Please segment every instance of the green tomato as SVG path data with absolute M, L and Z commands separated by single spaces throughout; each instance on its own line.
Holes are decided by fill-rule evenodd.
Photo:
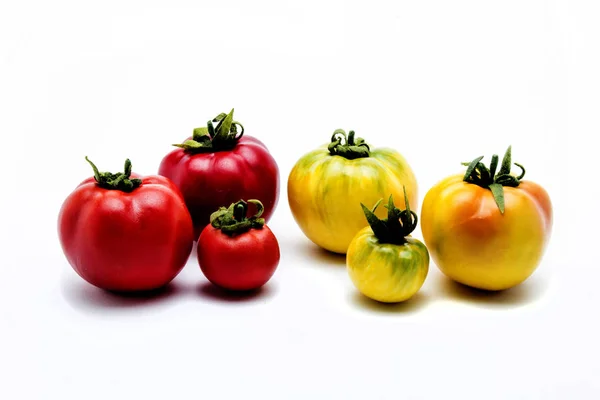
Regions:
M 420 290 L 428 274 L 430 258 L 428 250 L 423 243 L 409 235 L 416 225 L 416 215 L 407 206 L 407 210 L 401 211 L 394 207 L 391 197 L 388 207 L 390 218 L 382 220 L 375 216 L 374 211 L 369 211 L 363 204 L 363 208 L 371 226 L 367 226 L 358 232 L 349 245 L 346 261 L 348 274 L 355 287 L 364 295 L 376 301 L 390 303 L 402 302 L 410 298 Z

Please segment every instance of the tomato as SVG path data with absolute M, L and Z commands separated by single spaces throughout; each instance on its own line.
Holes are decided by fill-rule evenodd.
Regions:
M 417 224 L 417 214 L 411 210 L 406 200 L 406 209 L 401 211 L 394 206 L 393 196 L 389 196 L 387 219 L 380 219 L 375 214 L 379 201 L 371 211 L 362 204 L 361 205 L 369 225 L 358 232 L 351 242 L 346 257 L 347 270 L 352 282 L 359 291 L 366 296 L 379 302 L 394 303 L 407 300 L 416 294 L 421 288 L 428 274 L 430 260 L 428 250 L 422 242 L 410 236 Z
M 551 235 L 552 221 L 552 206 L 548 193 L 539 185 L 531 181 L 522 180 L 526 170 L 519 164 L 515 163 L 522 171 L 518 177 L 511 173 L 511 146 L 504 155 L 500 170 L 496 173 L 499 157 L 494 154 L 489 169 L 481 162 L 482 156 L 470 162 L 464 175 L 455 175 L 445 178 L 430 189 L 424 199 L 421 216 L 421 226 L 424 240 L 430 251 L 434 261 L 441 271 L 450 278 L 465 285 L 480 289 L 495 291 L 511 288 L 523 282 L 537 269 Z
M 191 218 L 179 191 L 172 182 L 161 176 L 140 176 L 131 173 L 131 162 L 126 160 L 124 173 L 100 173 L 94 164 L 86 158 L 94 170 L 94 176 L 79 184 L 63 203 L 58 218 L 58 234 L 63 251 L 71 267 L 87 282 L 102 289 L 121 292 L 141 291 L 157 289 L 166 285 L 181 271 L 190 255 L 193 244 L 193 228 Z
M 335 130 L 330 144 L 311 151 L 299 159 L 293 168 L 288 179 L 288 200 L 294 218 L 305 235 L 317 245 L 332 252 L 345 254 L 351 241 L 358 231 L 367 226 L 359 203 L 371 204 L 390 193 L 396 198 L 404 199 L 403 186 L 406 186 L 409 199 L 412 204 L 417 204 L 417 183 L 413 171 L 403 156 L 396 151 L 388 148 L 371 149 L 362 138 L 356 138 L 353 130 L 348 135 L 342 130 Z M 386 215 L 378 211 L 380 216 Z
M 277 239 L 261 217 L 264 208 L 261 202 L 257 200 L 240 200 L 226 208 L 222 207 L 211 215 L 211 224 L 204 228 L 198 240 L 197 257 L 201 270 L 207 279 L 214 284 L 224 289 L 236 291 L 246 291 L 260 288 L 270 280 L 277 268 L 280 258 L 280 250 Z M 247 219 L 248 204 L 254 204 L 257 210 L 256 214 Z
M 180 144 L 175 144 L 178 148 L 163 157 L 158 173 L 171 179 L 181 191 L 193 219 L 196 239 L 204 227 L 209 224 L 211 213 L 220 207 L 227 206 L 241 198 L 259 198 L 265 207 L 263 217 L 268 222 L 277 206 L 279 194 L 279 171 L 275 160 L 267 148 L 260 140 L 244 134 L 244 128 L 239 122 L 233 121 L 233 110 L 227 115 L 221 114 L 208 123 L 207 127 L 195 129 L 192 137 Z M 218 122 L 215 128 L 211 122 Z

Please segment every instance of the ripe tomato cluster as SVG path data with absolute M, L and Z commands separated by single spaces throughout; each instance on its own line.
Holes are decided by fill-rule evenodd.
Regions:
M 164 287 L 176 277 L 188 261 L 194 241 L 198 241 L 197 256 L 202 271 L 208 280 L 225 289 L 236 290 L 250 290 L 259 288 L 269 281 L 279 264 L 280 254 L 277 239 L 266 224 L 276 208 L 279 192 L 279 173 L 277 164 L 264 144 L 257 139 L 244 134 L 244 127 L 233 119 L 233 110 L 228 114 L 223 113 L 208 122 L 206 127 L 194 129 L 193 135 L 164 157 L 159 167 L 159 174 L 141 177 L 133 173 L 130 160 L 126 160 L 124 172 L 112 173 L 99 171 L 93 163 L 94 176 L 83 181 L 64 201 L 58 217 L 59 238 L 68 262 L 84 280 L 102 289 L 118 292 L 146 291 Z
M 525 281 L 538 267 L 550 238 L 552 226 L 552 205 L 547 192 L 539 184 L 524 180 L 525 168 L 515 162 L 521 173 L 513 174 L 511 146 L 500 163 L 495 154 L 488 168 L 479 157 L 465 165 L 465 174 L 449 176 L 431 187 L 425 195 L 420 215 L 423 242 L 411 236 L 420 221 L 417 215 L 418 189 L 415 174 L 402 154 L 391 148 L 373 148 L 362 138 L 339 129 L 334 131 L 329 143 L 302 156 L 290 171 L 287 182 L 289 207 L 296 222 L 307 238 L 325 250 L 345 255 L 348 277 L 362 294 L 377 301 L 389 303 L 407 301 L 421 289 L 427 277 L 431 260 L 449 279 L 474 288 L 493 291 L 508 289 Z M 280 185 L 278 164 L 263 142 L 244 133 L 244 127 L 234 119 L 232 110 L 210 120 L 163 158 L 158 168 L 158 175 L 141 176 L 132 172 L 131 162 L 126 159 L 124 172 L 102 172 L 86 157 L 95 174 L 79 184 L 63 203 L 58 220 L 60 242 L 69 264 L 84 280 L 102 289 L 119 292 L 144 291 L 164 287 L 176 277 L 188 261 L 193 245 L 197 241 L 197 260 L 201 271 L 210 282 L 226 290 L 245 291 L 260 288 L 272 278 L 280 262 L 280 249 L 277 239 L 267 225 L 278 204 Z M 387 197 L 387 205 L 378 206 Z

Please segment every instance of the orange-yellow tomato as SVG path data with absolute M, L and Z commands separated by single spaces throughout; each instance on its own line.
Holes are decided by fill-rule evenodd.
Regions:
M 433 260 L 440 270 L 450 278 L 458 282 L 475 288 L 494 291 L 511 288 L 523 282 L 536 270 L 542 257 L 551 233 L 552 223 L 552 205 L 547 192 L 539 185 L 530 181 L 521 181 L 516 187 L 504 186 L 504 213 L 501 212 L 490 189 L 464 181 L 461 175 L 447 177 L 428 191 L 423 202 L 420 221 L 423 237 Z

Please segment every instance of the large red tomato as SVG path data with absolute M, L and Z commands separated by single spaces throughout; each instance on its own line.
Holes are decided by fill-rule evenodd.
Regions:
M 127 159 L 124 173 L 100 173 L 94 164 L 90 162 L 94 170 L 94 176 L 83 181 L 64 201 L 58 217 L 58 227 L 60 243 L 69 263 L 82 278 L 94 286 L 111 291 L 142 291 L 156 289 L 166 285 L 181 271 L 188 259 L 193 245 L 193 227 L 191 218 L 181 195 L 175 185 L 163 176 L 140 177 L 131 173 L 131 163 Z
M 242 125 L 233 120 L 233 110 L 228 114 L 221 114 L 207 124 L 207 127 L 195 129 L 192 137 L 180 144 L 175 144 L 178 148 L 166 155 L 159 166 L 159 174 L 167 177 L 175 183 L 182 193 L 193 220 L 196 239 L 205 226 L 209 224 L 211 213 L 220 207 L 226 207 L 237 200 L 252 198 L 259 199 L 264 205 L 264 216 L 266 222 L 270 219 L 277 205 L 279 194 L 279 171 L 276 162 L 264 144 L 255 137 L 243 136 L 244 130 Z M 218 123 L 214 128 L 212 122 Z
M 222 288 L 230 290 L 243 291 L 256 289 L 268 282 L 273 275 L 278 265 L 280 258 L 280 250 L 277 239 L 269 228 L 265 224 L 265 220 L 260 218 L 263 208 L 260 201 L 252 200 L 245 201 L 241 200 L 227 208 L 222 207 L 211 216 L 211 224 L 205 227 L 198 240 L 197 255 L 201 270 L 209 281 Z M 248 203 L 255 205 L 258 211 L 254 216 L 247 219 Z

